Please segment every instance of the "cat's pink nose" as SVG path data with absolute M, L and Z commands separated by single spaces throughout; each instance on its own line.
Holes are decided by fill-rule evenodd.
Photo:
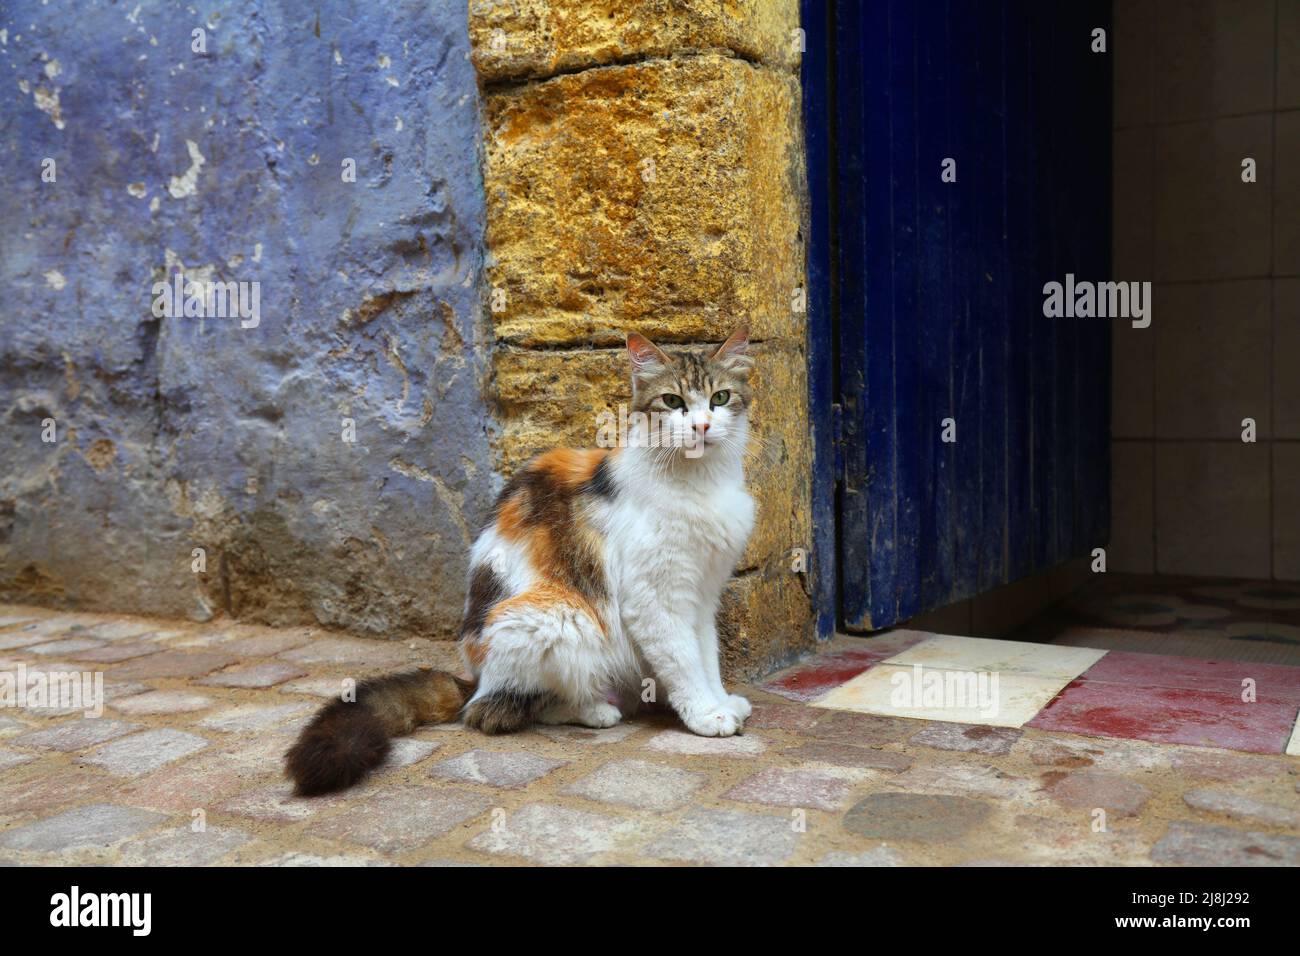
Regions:
M 697 423 L 693 426 L 698 434 L 703 435 L 708 431 L 710 427 L 709 423 Z

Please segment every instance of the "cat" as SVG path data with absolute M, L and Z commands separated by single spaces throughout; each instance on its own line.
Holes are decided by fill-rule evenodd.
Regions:
M 716 619 L 723 590 L 753 529 L 756 505 L 743 484 L 752 363 L 746 327 L 741 326 L 715 351 L 665 352 L 637 332 L 627 335 L 633 398 L 627 439 L 620 448 L 586 450 L 558 449 L 542 454 L 523 467 L 502 489 L 487 525 L 472 547 L 460 648 L 472 681 L 433 669 L 397 674 L 359 683 L 354 701 L 334 700 L 314 717 L 286 756 L 286 770 L 301 796 L 345 789 L 383 761 L 393 738 L 421 725 L 463 718 L 465 725 L 493 735 L 521 730 L 536 722 L 608 728 L 636 709 L 647 686 L 665 699 L 690 731 L 709 737 L 739 733 L 752 709 L 745 697 L 728 693 L 721 679 Z

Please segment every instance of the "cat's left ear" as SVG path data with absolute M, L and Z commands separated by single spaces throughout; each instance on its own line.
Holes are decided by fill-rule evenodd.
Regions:
M 748 329 L 746 325 L 741 324 L 712 356 L 710 360 L 738 373 L 748 372 L 752 364 L 752 358 L 749 353 Z

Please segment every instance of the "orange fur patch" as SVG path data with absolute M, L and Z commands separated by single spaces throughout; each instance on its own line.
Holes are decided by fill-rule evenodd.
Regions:
M 490 626 L 503 615 L 513 610 L 528 609 L 544 610 L 565 605 L 588 615 L 604 633 L 604 625 L 599 613 L 581 594 L 569 588 L 549 583 L 539 583 L 515 596 L 498 603 L 487 616 L 486 626 Z

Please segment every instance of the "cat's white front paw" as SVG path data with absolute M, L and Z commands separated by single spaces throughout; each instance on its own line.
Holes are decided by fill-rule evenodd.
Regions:
M 684 710 L 681 714 L 683 721 L 692 732 L 700 736 L 721 737 L 734 735 L 741 727 L 743 722 L 728 706 L 718 706 L 713 708 L 702 708 L 698 710 Z
M 585 726 L 593 728 L 606 728 L 615 726 L 621 719 L 621 712 L 619 708 L 607 702 L 602 701 L 585 706 L 579 714 L 577 722 Z
M 742 723 L 752 714 L 752 707 L 749 701 L 743 696 L 736 694 L 729 694 L 723 702 L 723 706 L 731 711 Z

